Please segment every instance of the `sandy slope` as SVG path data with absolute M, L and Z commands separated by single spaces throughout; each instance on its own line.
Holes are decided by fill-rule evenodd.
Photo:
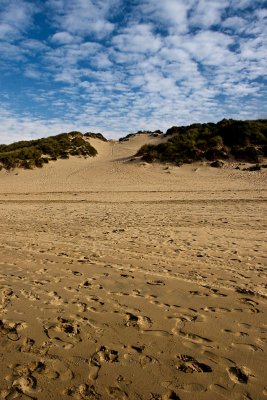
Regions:
M 267 399 L 266 354 L 267 350 L 266 221 L 266 172 L 243 172 L 227 167 L 219 171 L 202 164 L 177 167 L 145 164 L 129 160 L 144 142 L 158 142 L 158 138 L 140 135 L 125 142 L 102 142 L 96 139 L 89 141 L 98 149 L 99 155 L 93 159 L 74 159 L 54 162 L 40 170 L 0 172 L 0 247 L 0 351 L 1 355 L 0 398 L 7 399 L 180 399 L 184 400 L 199 399 Z

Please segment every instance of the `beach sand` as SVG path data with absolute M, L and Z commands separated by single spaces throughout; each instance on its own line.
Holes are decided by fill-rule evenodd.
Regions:
M 41 169 L 0 171 L 0 247 L 0 399 L 145 399 L 218 400 L 222 399 L 253 400 L 267 399 L 267 301 L 266 258 L 267 254 L 266 223 L 267 171 L 249 172 L 235 169 L 230 164 L 218 170 L 202 163 L 179 167 L 144 163 L 132 158 L 142 143 L 156 143 L 161 139 L 142 134 L 124 142 L 89 140 L 99 153 L 97 157 L 90 159 L 74 158 L 52 162 Z

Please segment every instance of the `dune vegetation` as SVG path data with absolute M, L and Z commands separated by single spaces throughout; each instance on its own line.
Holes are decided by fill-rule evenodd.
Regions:
M 86 140 L 86 136 L 79 132 L 72 132 L 68 133 L 63 133 L 55 136 L 27 141 L 21 141 L 7 145 L 0 145 L 0 168 L 4 168 L 8 170 L 18 167 L 19 168 L 31 169 L 35 167 L 40 167 L 52 160 L 57 160 L 58 158 L 65 159 L 69 158 L 71 156 L 76 156 L 91 157 L 97 155 L 97 150 Z
M 150 163 L 155 161 L 180 165 L 197 161 L 209 161 L 215 163 L 214 166 L 221 166 L 224 160 L 233 160 L 257 164 L 267 156 L 267 120 L 255 120 L 241 121 L 224 119 L 217 123 L 197 123 L 187 126 L 174 126 L 167 130 L 165 134 L 160 131 L 139 131 L 137 134 L 148 134 L 166 139 L 159 144 L 144 144 L 135 155 Z M 89 142 L 90 138 L 108 141 L 101 133 L 94 133 L 88 132 L 84 134 L 74 131 L 44 138 L 26 141 L 21 141 L 7 145 L 0 145 L 0 169 L 4 168 L 8 170 L 19 168 L 31 169 L 35 167 L 40 167 L 52 160 L 66 159 L 72 156 L 92 157 L 96 155 L 97 151 Z M 130 134 L 118 141 L 126 141 L 136 134 Z
M 240 121 L 223 119 L 221 122 L 215 123 L 193 124 L 189 126 L 173 127 L 167 130 L 165 137 L 169 137 L 167 142 L 155 145 L 149 144 L 142 146 L 136 155 L 141 156 L 144 161 L 149 162 L 157 161 L 164 162 L 169 162 L 178 165 L 185 163 L 191 163 L 195 161 L 205 160 L 210 161 L 230 159 L 252 163 L 258 163 L 262 158 L 267 156 L 267 120 Z

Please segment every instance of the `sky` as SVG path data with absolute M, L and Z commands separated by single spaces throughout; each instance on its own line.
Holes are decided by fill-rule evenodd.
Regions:
M 216 122 L 224 118 L 245 119 L 266 118 L 267 112 L 266 73 L 267 59 L 267 3 L 263 0 L 0 0 L 0 143 L 37 138 L 75 130 L 83 132 L 101 132 L 108 138 L 118 138 L 139 130 L 165 130 L 174 125 L 188 125 L 195 122 Z

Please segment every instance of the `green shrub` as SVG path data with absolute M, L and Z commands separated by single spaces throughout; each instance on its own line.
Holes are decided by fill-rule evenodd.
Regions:
M 263 152 L 253 146 L 249 146 L 245 147 L 236 147 L 232 149 L 232 153 L 238 161 L 239 160 L 244 161 L 252 163 L 258 163 L 263 155 Z
M 20 162 L 19 167 L 26 169 L 33 169 L 34 165 L 34 164 L 33 160 L 24 160 Z
M 67 159 L 71 155 L 95 156 L 97 153 L 96 149 L 90 145 L 87 141 L 83 139 L 83 135 L 78 132 L 72 132 L 70 133 L 63 133 L 56 136 L 34 140 L 17 142 L 9 145 L 0 145 L 0 162 L 3 167 L 9 170 L 18 167 L 29 169 L 36 167 L 41 168 L 44 163 L 48 163 L 51 160 L 56 160 L 59 158 Z
M 204 158 L 208 160 L 209 161 L 214 161 L 220 159 L 225 159 L 229 158 L 229 157 L 228 153 L 221 149 L 218 149 L 213 147 L 209 149 L 204 153 Z
M 34 165 L 39 168 L 42 168 L 44 164 L 44 159 L 42 158 L 38 158 L 34 160 Z
M 221 136 L 217 135 L 218 136 L 211 137 L 208 141 L 208 145 L 211 147 L 222 147 L 223 145 L 223 140 Z
M 71 142 L 71 145 L 75 147 L 79 147 L 84 146 L 85 142 L 83 138 L 78 136 L 77 136 L 73 138 Z
M 180 165 L 182 163 L 195 161 L 203 159 L 214 161 L 218 159 L 225 159 L 229 158 L 230 154 L 239 160 L 251 162 L 257 162 L 262 155 L 267 156 L 267 120 L 243 121 L 228 120 L 224 119 L 216 124 L 212 123 L 202 124 L 193 124 L 189 126 L 175 126 L 167 130 L 165 136 L 170 136 L 167 142 L 156 145 L 145 145 L 138 151 L 136 155 L 141 155 L 144 160 L 167 162 L 171 162 Z

